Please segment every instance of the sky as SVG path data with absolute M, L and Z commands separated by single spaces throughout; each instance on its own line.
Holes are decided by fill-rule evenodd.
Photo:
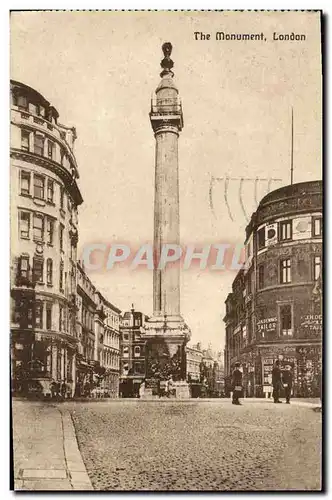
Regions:
M 181 245 L 222 243 L 243 244 L 246 225 L 259 200 L 269 191 L 290 183 L 291 109 L 294 115 L 294 182 L 321 179 L 322 164 L 321 58 L 319 13 L 298 12 L 12 12 L 11 17 L 11 77 L 36 89 L 58 110 L 60 123 L 76 127 L 78 136 L 74 149 L 80 173 L 79 185 L 85 202 L 79 208 L 79 252 L 89 243 L 129 243 L 133 248 L 153 240 L 154 160 L 155 141 L 149 120 L 150 100 L 160 80 L 161 44 L 166 41 L 172 42 L 175 79 L 182 101 L 185 124 L 179 139 L 180 211 Z M 236 273 L 230 270 L 221 271 L 199 270 L 196 266 L 181 273 L 181 312 L 192 331 L 192 342 L 210 343 L 217 351 L 224 348 L 224 303 Z M 124 311 L 134 306 L 148 315 L 152 313 L 152 271 L 120 267 L 89 274 L 93 282 L 109 300 Z M 264 33 L 265 41 L 217 41 L 214 34 L 219 31 L 230 33 Z M 273 32 L 306 34 L 306 41 L 273 41 Z M 210 33 L 210 40 L 195 40 L 194 32 Z M 229 186 L 225 197 L 225 177 Z

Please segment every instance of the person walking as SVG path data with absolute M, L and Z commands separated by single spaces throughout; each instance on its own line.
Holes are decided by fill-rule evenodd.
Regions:
M 290 405 L 290 400 L 292 387 L 293 377 L 291 370 L 291 366 L 287 365 L 285 370 L 282 375 L 283 386 L 284 386 L 285 391 L 286 403 Z
M 280 364 L 279 360 L 277 360 L 272 371 L 272 375 L 273 395 L 274 403 L 282 403 L 279 398 L 280 396 L 280 392 L 282 385 L 282 373 L 280 369 Z
M 239 398 L 242 391 L 242 373 L 240 369 L 240 363 L 236 362 L 234 366 L 235 366 L 234 370 L 232 374 L 232 404 L 239 405 L 241 405 Z

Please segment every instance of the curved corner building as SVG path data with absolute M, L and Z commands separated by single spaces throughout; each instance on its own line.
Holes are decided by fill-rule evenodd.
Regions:
M 76 333 L 76 269 L 78 233 L 77 228 L 77 209 L 83 200 L 77 184 L 78 169 L 73 150 L 76 134 L 75 128 L 66 127 L 58 122 L 58 112 L 44 97 L 35 90 L 19 82 L 11 81 L 11 142 L 10 146 L 11 168 L 11 342 L 13 391 L 34 391 L 42 386 L 44 393 L 49 391 L 51 381 L 67 383 L 67 392 L 75 394 L 77 337 Z
M 239 360 L 243 364 L 245 392 L 246 396 L 271 397 L 272 389 L 272 368 L 275 361 L 279 358 L 282 367 L 288 364 L 292 367 L 294 380 L 293 394 L 300 397 L 319 396 L 320 390 L 322 351 L 322 247 L 323 226 L 322 211 L 322 181 L 314 181 L 285 186 L 270 193 L 263 198 L 246 229 L 246 267 L 238 273 L 233 283 L 232 290 L 226 300 L 226 315 L 224 319 L 226 327 L 225 373 L 230 375 L 235 362 Z

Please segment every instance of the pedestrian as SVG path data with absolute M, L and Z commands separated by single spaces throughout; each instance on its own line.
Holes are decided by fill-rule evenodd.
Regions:
M 61 386 L 61 390 L 60 388 L 61 394 L 62 399 L 65 399 L 66 395 L 66 385 L 64 381 L 62 381 Z
M 284 386 L 285 391 L 286 403 L 290 405 L 290 400 L 292 387 L 293 377 L 291 370 L 291 366 L 287 365 L 285 370 L 282 375 L 283 386 Z
M 139 390 L 139 396 L 140 398 L 144 397 L 145 389 L 145 381 L 144 378 L 140 385 Z
M 282 403 L 279 398 L 280 396 L 280 392 L 282 385 L 282 373 L 280 368 L 280 364 L 279 360 L 277 360 L 272 370 L 272 376 L 273 394 L 274 403 Z
M 236 361 L 234 370 L 232 376 L 232 404 L 239 405 L 241 405 L 239 398 L 241 394 L 243 388 L 242 387 L 242 373 L 240 369 L 240 363 Z
M 50 385 L 51 397 L 54 398 L 56 397 L 57 393 L 57 385 L 54 379 L 52 379 L 52 381 Z
M 176 395 L 176 390 L 174 386 L 172 375 L 171 375 L 168 380 L 168 385 L 167 389 L 168 397 L 171 397 Z

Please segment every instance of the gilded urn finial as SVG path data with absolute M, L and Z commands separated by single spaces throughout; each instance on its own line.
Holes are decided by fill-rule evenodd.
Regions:
M 173 77 L 175 75 L 172 71 L 174 64 L 170 56 L 172 52 L 172 44 L 169 42 L 165 42 L 162 46 L 162 50 L 164 54 L 164 57 L 160 64 L 163 69 L 161 73 L 160 74 L 161 78 L 169 74 Z

